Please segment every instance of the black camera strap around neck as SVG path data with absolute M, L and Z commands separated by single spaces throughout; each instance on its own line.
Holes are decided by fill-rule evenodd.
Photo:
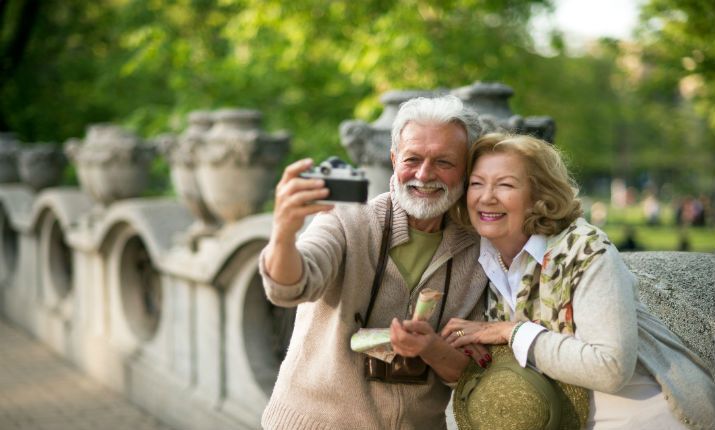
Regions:
M 369 303 L 364 320 L 358 311 L 354 317 L 356 322 L 364 329 L 367 325 L 380 288 L 387 261 L 387 254 L 392 228 L 392 222 L 393 210 L 391 198 L 388 194 L 387 200 L 387 204 L 381 241 L 380 252 L 377 266 L 371 289 L 371 294 Z M 450 258 L 447 263 L 447 271 L 445 279 L 444 294 L 442 298 L 438 320 L 438 328 L 443 316 L 451 279 L 452 263 L 454 259 Z

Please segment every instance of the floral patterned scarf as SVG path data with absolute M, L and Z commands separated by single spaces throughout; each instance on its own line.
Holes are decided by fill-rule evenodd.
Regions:
M 604 233 L 579 218 L 561 233 L 548 238 L 547 249 L 542 262 L 537 262 L 528 252 L 525 271 L 520 283 L 513 315 L 508 305 L 491 282 L 488 293 L 487 320 L 508 320 L 515 321 L 528 320 L 539 324 L 552 331 L 572 335 L 575 331 L 573 319 L 572 298 L 583 274 L 597 256 L 603 254 L 611 243 Z

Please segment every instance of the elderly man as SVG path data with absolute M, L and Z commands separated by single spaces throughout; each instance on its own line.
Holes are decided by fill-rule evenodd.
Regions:
M 463 195 L 468 147 L 481 133 L 476 115 L 465 108 L 457 97 L 412 99 L 401 106 L 393 125 L 391 155 L 394 172 L 389 192 L 376 197 L 365 205 L 328 205 L 316 203 L 329 195 L 322 180 L 299 178 L 299 174 L 311 166 L 311 160 L 301 160 L 287 167 L 277 187 L 272 237 L 261 255 L 260 268 L 267 296 L 276 306 L 298 306 L 294 332 L 271 398 L 261 421 L 266 429 L 388 429 L 445 428 L 445 410 L 451 389 L 445 384 L 456 381 L 470 358 L 453 348 L 435 334 L 451 317 L 477 318 L 486 277 L 478 261 L 478 240 L 449 219 L 445 212 Z M 424 383 L 406 383 L 400 379 L 374 380 L 364 355 L 350 350 L 350 337 L 362 327 L 390 327 L 393 349 L 404 357 L 419 357 L 429 366 Z M 445 307 L 426 322 L 409 321 L 418 293 L 426 288 L 445 292 Z M 309 214 L 319 213 L 297 242 L 295 237 Z M 384 270 L 378 269 L 384 234 L 390 250 L 383 254 Z

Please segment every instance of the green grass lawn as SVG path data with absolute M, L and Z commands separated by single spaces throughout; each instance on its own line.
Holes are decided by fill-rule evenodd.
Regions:
M 678 250 L 680 238 L 680 228 L 673 226 L 658 226 L 654 227 L 642 225 L 638 226 L 634 226 L 636 242 L 645 250 Z M 691 227 L 684 230 L 690 245 L 690 251 L 705 252 L 715 253 L 715 228 L 695 227 Z M 623 225 L 619 225 L 607 224 L 603 229 L 617 246 L 623 241 L 625 228 Z
M 675 225 L 675 215 L 672 207 L 663 204 L 661 214 L 661 224 L 657 226 L 650 226 L 646 224 L 641 205 L 633 205 L 625 208 L 615 208 L 609 205 L 606 225 L 602 229 L 608 234 L 610 239 L 618 246 L 624 239 L 626 227 L 634 228 L 636 241 L 644 250 L 654 251 L 671 250 L 678 250 L 682 234 L 686 236 L 690 246 L 690 251 L 715 253 L 715 227 L 693 227 L 683 228 Z

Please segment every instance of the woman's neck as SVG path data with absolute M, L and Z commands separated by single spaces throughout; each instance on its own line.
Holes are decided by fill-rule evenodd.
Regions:
M 524 237 L 516 239 L 508 239 L 504 240 L 492 241 L 491 242 L 494 247 L 499 253 L 501 256 L 502 260 L 507 267 L 510 266 L 513 260 L 516 256 L 523 248 L 527 242 L 529 238 L 528 236 L 524 236 Z

